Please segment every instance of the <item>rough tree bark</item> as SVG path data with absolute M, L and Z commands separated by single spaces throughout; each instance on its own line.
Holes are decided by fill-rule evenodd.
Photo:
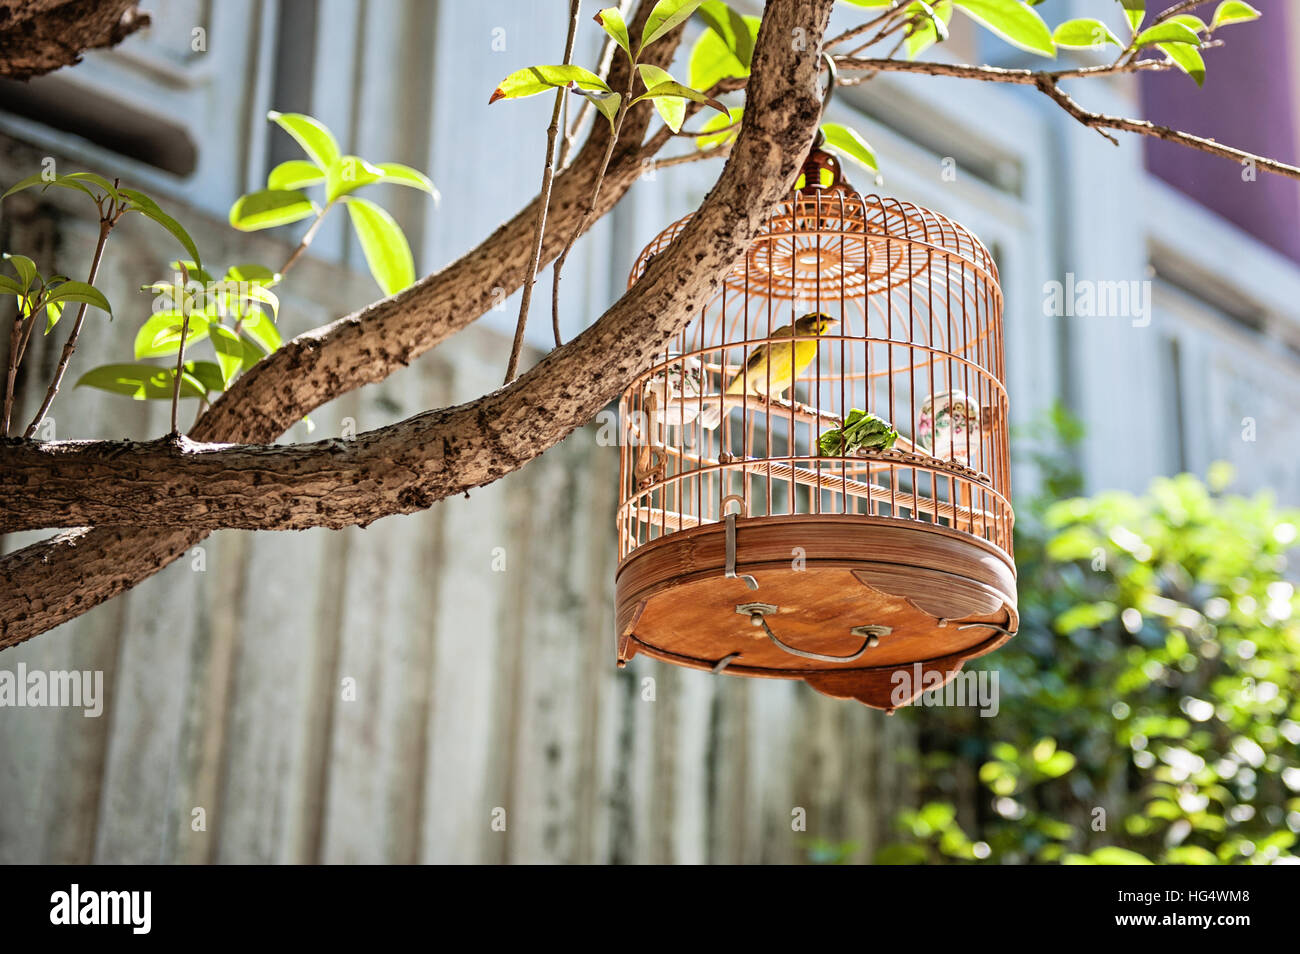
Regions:
M 204 450 L 151 446 L 151 451 L 185 471 L 214 454 L 293 454 L 297 479 L 284 475 L 278 512 L 286 526 L 315 512 L 327 526 L 366 521 L 345 502 L 328 506 L 313 488 L 324 478 L 337 491 L 365 484 L 378 507 L 364 517 L 422 508 L 448 494 L 500 478 L 589 420 L 676 331 L 746 247 L 766 210 L 791 186 L 818 122 L 817 49 L 833 0 L 774 0 L 768 8 L 756 53 L 743 132 L 718 183 L 682 236 L 599 322 L 507 388 L 460 407 L 433 411 L 359 438 L 351 447 L 329 442 L 301 448 Z M 522 278 L 535 209 L 526 209 L 472 254 L 409 291 L 289 344 L 273 368 L 269 359 L 251 372 L 205 416 L 193 433 L 196 439 L 268 440 L 328 397 L 383 376 L 486 310 L 493 286 L 516 287 Z M 126 528 L 110 527 L 67 534 L 6 557 L 0 582 L 0 619 L 7 621 L 0 648 L 31 637 L 128 588 L 177 557 L 205 534 L 203 530 L 174 531 L 149 542 Z M 637 178 L 646 118 L 625 124 L 625 136 L 602 197 L 602 212 Z M 552 258 L 565 234 L 563 220 L 576 221 L 583 192 L 571 188 L 573 167 L 556 180 L 550 215 L 556 223 L 543 255 Z M 270 488 L 252 465 L 236 503 L 208 493 L 211 513 L 226 516 L 195 520 L 198 527 L 246 525 L 228 519 Z M 449 307 L 440 285 L 455 285 L 460 307 Z M 595 132 L 573 165 L 603 144 Z M 501 251 L 508 242 L 522 246 L 506 266 Z M 32 449 L 10 443 L 13 464 Z M 93 452 L 81 446 L 67 460 Z
M 27 79 L 79 62 L 85 50 L 115 45 L 150 22 L 148 15 L 140 11 L 133 0 L 0 0 L 0 75 L 18 79 Z

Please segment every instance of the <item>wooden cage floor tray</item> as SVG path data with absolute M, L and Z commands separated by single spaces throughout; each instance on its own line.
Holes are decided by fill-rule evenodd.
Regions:
M 637 548 L 620 566 L 617 575 L 617 651 L 620 666 L 638 652 L 675 664 L 736 675 L 800 679 L 827 695 L 854 699 L 888 711 L 916 697 L 922 687 L 900 699 L 896 671 L 937 673 L 945 684 L 967 661 L 1002 645 L 1018 627 L 1014 563 L 999 548 L 970 534 L 927 523 L 872 516 L 833 514 L 736 519 L 736 578 L 726 577 L 726 523 L 713 523 L 670 534 Z M 748 604 L 766 604 L 765 627 L 736 610 Z M 834 661 L 799 654 L 853 658 Z M 866 633 L 879 634 L 867 649 Z M 759 584 L 750 589 L 746 574 Z

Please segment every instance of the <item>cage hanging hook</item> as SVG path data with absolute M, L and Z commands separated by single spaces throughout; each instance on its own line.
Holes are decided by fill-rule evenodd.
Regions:
M 823 93 L 821 115 L 823 119 L 832 100 L 838 84 L 838 70 L 833 57 L 827 52 L 823 51 L 820 56 L 826 63 L 828 74 L 828 80 L 826 88 Z
M 758 584 L 755 578 L 749 574 L 736 574 L 736 520 L 737 514 L 733 512 L 726 512 L 725 517 L 725 537 L 726 559 L 725 577 L 729 579 L 743 579 L 750 590 L 758 590 Z M 721 506 L 724 511 L 728 511 L 730 503 L 734 502 L 747 512 L 748 508 L 744 498 L 738 494 L 732 494 L 723 498 Z

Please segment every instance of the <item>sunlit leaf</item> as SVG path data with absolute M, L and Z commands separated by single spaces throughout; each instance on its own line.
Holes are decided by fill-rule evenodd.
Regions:
M 617 44 L 631 57 L 632 51 L 627 26 L 621 11 L 616 7 L 610 7 L 597 12 L 594 19 Z
M 1053 33 L 1053 39 L 1057 46 L 1080 49 L 1095 48 L 1111 43 L 1123 48 L 1123 44 L 1102 21 L 1089 18 L 1080 18 L 1066 21 L 1060 24 Z
M 399 163 L 385 162 L 376 164 L 378 169 L 384 173 L 383 183 L 415 188 L 425 192 L 431 196 L 436 202 L 440 200 L 440 194 L 429 177 L 420 171 Z
M 128 202 L 129 208 L 142 214 L 161 225 L 178 240 L 194 262 L 201 264 L 201 258 L 195 243 L 186 230 L 173 218 L 162 210 L 152 198 L 139 191 L 123 188 L 120 193 Z
M 226 383 L 220 367 L 217 363 L 209 361 L 187 361 L 184 365 L 185 371 L 196 380 L 209 392 L 224 392 Z
M 490 97 L 489 104 L 504 98 L 518 98 L 530 96 L 553 88 L 575 86 L 580 89 L 609 92 L 610 87 L 594 73 L 584 68 L 571 65 L 547 65 L 526 67 L 511 74 L 500 82 Z
M 325 173 L 313 162 L 295 159 L 282 162 L 273 169 L 268 177 L 267 186 L 268 190 L 294 190 L 325 181 Z
M 340 150 L 333 136 L 325 126 L 313 117 L 296 113 L 285 114 L 275 111 L 270 111 L 267 117 L 291 135 L 312 161 L 323 170 L 328 172 L 340 159 Z
M 39 276 L 35 264 L 31 258 L 20 254 L 4 253 L 3 258 L 10 263 L 18 275 L 24 290 L 29 289 Z
M 152 315 L 137 332 L 134 343 L 134 355 L 136 359 L 173 355 L 179 350 L 181 333 L 185 317 L 181 311 L 167 311 Z M 191 312 L 186 337 L 186 349 L 209 336 L 209 321 L 205 316 Z
M 244 346 L 239 336 L 223 325 L 215 324 L 211 328 L 211 340 L 222 375 L 224 390 L 239 372 L 243 364 Z
M 648 17 L 641 37 L 640 49 L 643 49 L 668 33 L 691 16 L 701 4 L 702 0 L 659 0 Z
M 1203 58 L 1198 49 L 1190 45 L 1182 43 L 1161 43 L 1156 47 L 1170 57 L 1180 70 L 1187 74 L 1201 87 L 1204 83 L 1206 72 L 1206 67 Z
M 1160 23 L 1143 31 L 1134 38 L 1134 46 L 1138 48 L 1155 45 L 1159 43 L 1180 43 L 1199 46 L 1201 40 L 1196 32 L 1183 23 L 1171 22 Z
M 648 99 L 652 100 L 664 97 L 675 97 L 687 99 L 706 105 L 726 115 L 730 115 L 729 111 L 725 105 L 704 93 L 674 81 L 666 81 L 657 84 L 633 100 L 633 104 Z
M 1145 0 L 1120 0 L 1127 21 L 1132 32 L 1136 34 L 1145 16 Z
M 347 201 L 348 211 L 371 273 L 385 295 L 392 295 L 411 285 L 415 278 L 413 257 L 408 243 L 399 225 L 387 211 L 364 199 L 349 197 Z
M 954 9 L 951 0 L 941 0 L 932 6 L 918 1 L 909 7 L 909 11 L 918 10 L 926 13 L 906 36 L 905 45 L 909 59 L 914 59 L 936 42 L 945 41 L 948 36 L 948 25 L 951 21 Z
M 879 172 L 875 155 L 869 144 L 853 129 L 837 123 L 826 123 L 821 126 L 828 147 L 862 165 L 874 173 Z
M 760 21 L 758 17 L 743 17 L 744 37 L 740 36 L 739 26 L 733 26 L 729 16 L 722 24 L 726 30 L 726 36 L 711 28 L 702 32 L 692 48 L 689 63 L 689 84 L 696 89 L 708 90 L 721 80 L 728 78 L 742 79 L 749 76 L 753 45 Z M 748 54 L 745 59 L 741 58 L 743 54 Z
M 266 190 L 241 196 L 230 209 L 229 222 L 235 228 L 246 231 L 251 231 L 275 227 L 300 221 L 315 214 L 317 210 L 306 194 L 299 191 Z
M 259 312 L 254 312 L 245 318 L 240 325 L 240 333 L 264 352 L 268 354 L 273 352 L 279 348 L 283 342 L 279 330 L 271 320 Z
M 1017 0 L 953 0 L 956 8 L 1012 45 L 1029 52 L 1049 57 L 1055 56 L 1055 47 L 1050 30 L 1036 11 Z
M 613 92 L 588 91 L 574 88 L 573 92 L 586 98 L 591 101 L 601 115 L 605 117 L 613 130 L 617 122 L 617 116 L 622 100 L 621 94 Z
M 76 387 L 87 386 L 131 397 L 138 400 L 153 399 L 171 400 L 175 379 L 175 369 L 158 367 L 149 363 L 134 364 L 109 364 L 87 371 L 76 383 Z M 207 393 L 204 387 L 192 374 L 182 373 L 180 396 L 184 398 L 202 398 Z
M 1216 29 L 1221 26 L 1250 21 L 1260 17 L 1260 11 L 1248 4 L 1239 0 L 1226 0 L 1217 7 L 1211 23 L 1211 29 Z
M 91 305 L 111 315 L 111 307 L 106 297 L 92 285 L 78 281 L 67 281 L 60 284 L 52 290 L 47 292 L 46 300 L 57 302 L 76 302 Z
M 679 132 L 685 119 L 686 99 L 662 97 L 654 100 L 655 109 L 668 127 L 674 132 Z M 650 64 L 638 64 L 637 68 L 645 87 L 649 89 L 661 84 L 674 82 L 673 78 L 666 70 Z
M 380 181 L 384 179 L 383 171 L 359 157 L 349 155 L 341 158 L 328 175 L 327 200 L 332 201 L 357 189 Z
M 700 127 L 700 132 L 718 131 L 709 135 L 697 136 L 696 141 L 698 146 L 702 149 L 708 149 L 721 145 L 737 136 L 739 132 L 739 124 L 743 116 L 743 107 L 731 108 L 729 116 L 719 115 L 710 116 Z

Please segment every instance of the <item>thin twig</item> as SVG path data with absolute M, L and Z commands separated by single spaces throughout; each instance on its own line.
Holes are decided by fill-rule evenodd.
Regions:
M 1255 167 L 1289 178 L 1300 179 L 1300 167 L 1257 155 L 1201 137 L 1144 121 L 1107 115 L 1090 111 L 1081 106 L 1059 87 L 1060 80 L 1129 73 L 1167 70 L 1173 65 L 1168 61 L 1148 59 L 1126 63 L 1053 71 L 1035 71 L 971 65 L 880 59 L 837 58 L 837 65 L 844 71 L 883 71 L 904 72 L 1034 86 L 1052 99 L 1083 125 L 1097 130 L 1113 142 L 1119 142 L 1103 130 L 1112 129 L 1130 132 L 1184 145 L 1197 150 L 1241 162 L 1251 162 Z M 841 77 L 841 85 L 853 85 L 861 78 Z
M 893 0 L 892 4 L 885 10 L 871 19 L 832 38 L 825 43 L 823 48 L 828 50 L 834 46 L 867 32 L 878 23 L 894 15 L 903 6 L 903 0 Z
M 296 263 L 310 245 L 321 225 L 326 214 L 334 203 L 329 201 L 325 206 L 321 208 L 316 217 L 278 273 L 283 277 Z
M 571 125 L 568 118 L 568 101 L 566 100 L 564 115 L 564 123 L 565 133 L 562 139 L 557 165 L 561 170 L 565 167 L 576 140 L 577 135 L 594 104 L 585 96 L 579 110 Z M 597 75 L 607 79 L 614 55 L 617 48 L 611 36 L 606 34 L 598 60 Z M 626 21 L 632 0 L 623 0 L 617 6 Z
M 559 87 L 556 91 L 551 121 L 547 131 L 547 141 L 535 236 L 527 270 L 524 277 L 520 307 L 515 333 L 503 383 L 508 384 L 516 376 L 537 271 L 541 255 L 554 172 L 555 145 L 564 101 L 568 94 L 566 87 Z M 570 21 L 562 64 L 567 65 L 571 62 L 580 12 L 581 0 L 570 0 Z M 559 344 L 558 324 L 556 330 L 556 343 Z
M 714 158 L 724 158 L 729 155 L 733 141 L 716 147 L 717 148 L 704 149 L 681 155 L 653 160 L 650 164 L 650 169 L 657 170 Z
M 56 395 L 77 343 L 89 303 L 83 301 L 80 305 L 73 327 L 65 343 L 54 375 L 41 406 L 24 433 L 25 438 L 30 439 L 36 431 L 52 403 Z M 87 280 L 87 284 L 94 284 L 107 239 L 124 208 L 115 212 L 111 203 L 108 214 L 100 220 L 100 233 Z
M 183 291 L 181 304 L 182 310 L 182 321 L 173 386 L 170 426 L 170 434 L 174 436 L 178 435 L 178 410 L 181 386 L 184 370 L 184 359 L 186 342 L 192 305 L 188 298 L 188 292 Z M 181 261 L 180 265 L 184 279 L 184 287 L 188 288 L 189 280 L 189 271 L 185 263 Z
M 621 98 L 604 155 L 596 176 L 590 197 L 581 217 L 553 265 L 552 272 L 552 320 L 555 342 L 558 348 L 562 343 L 559 322 L 559 287 L 563 265 L 577 240 L 584 232 L 595 210 L 604 177 L 619 139 L 623 122 L 629 108 L 636 73 L 636 69 L 629 69 L 627 86 Z

